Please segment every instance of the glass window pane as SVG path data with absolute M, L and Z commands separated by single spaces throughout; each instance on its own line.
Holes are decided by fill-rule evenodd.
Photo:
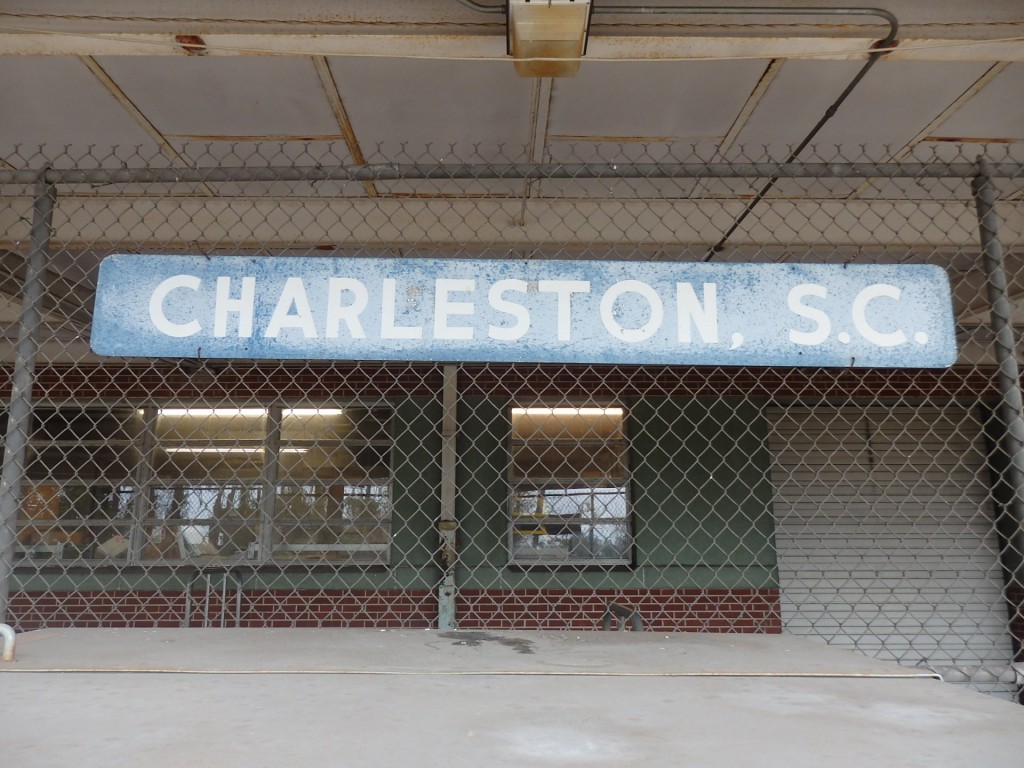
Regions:
M 306 481 L 315 479 L 327 482 L 341 478 L 354 484 L 370 481 L 387 484 L 390 474 L 390 446 L 365 445 L 361 446 L 318 444 L 305 447 L 283 446 L 280 457 L 280 476 L 295 481 Z
M 513 556 L 516 561 L 525 562 L 531 561 L 552 563 L 565 562 L 627 560 L 630 554 L 630 542 L 627 528 L 620 524 L 587 524 L 563 521 L 530 526 L 520 521 L 514 524 L 512 542 Z
M 380 564 L 388 562 L 391 533 L 390 483 L 391 479 L 391 407 L 346 406 L 342 408 L 286 408 L 282 414 L 273 557 L 279 560 L 320 560 L 345 561 L 357 564 Z
M 391 409 L 386 407 L 361 407 L 352 406 L 343 408 L 287 408 L 282 412 L 281 435 L 283 441 L 351 440 L 362 442 L 382 441 L 387 443 L 390 439 L 390 429 Z
M 57 408 L 39 407 L 33 411 L 29 445 L 26 452 L 26 471 L 15 546 L 15 558 L 70 560 L 95 559 L 126 560 L 135 495 L 133 479 L 141 458 L 136 445 L 143 430 L 143 419 L 135 408 L 95 406 L 87 407 L 70 406 Z
M 158 413 L 155 430 L 158 446 L 154 460 L 156 474 L 158 478 L 172 482 L 181 478 L 200 481 L 205 479 L 216 480 L 255 479 L 260 476 L 265 460 L 265 443 L 267 412 L 265 408 L 218 407 L 214 408 L 189 407 L 185 408 L 161 408 Z
M 386 563 L 389 555 L 391 514 L 389 486 L 353 485 L 339 483 L 328 486 L 310 485 L 284 485 L 279 487 L 275 516 L 275 559 L 303 559 L 348 560 L 360 563 Z
M 62 486 L 54 484 L 40 484 L 25 489 L 15 548 L 16 558 L 75 560 L 80 559 L 125 559 L 127 551 L 127 540 L 135 495 L 132 486 Z
M 510 532 L 511 561 L 540 564 L 577 563 L 626 563 L 632 554 L 629 528 L 628 471 L 623 409 L 591 407 L 531 407 L 512 409 Z
M 164 523 L 147 526 L 142 552 L 143 560 L 160 559 L 247 557 L 253 553 L 252 547 L 258 542 L 261 494 L 258 487 L 239 485 L 197 485 L 154 488 L 151 496 L 153 517 Z
M 156 424 L 157 439 L 161 442 L 184 443 L 197 446 L 211 445 L 217 442 L 262 442 L 268 411 L 264 408 L 251 408 L 228 407 L 206 408 L 201 407 L 175 408 L 159 408 Z

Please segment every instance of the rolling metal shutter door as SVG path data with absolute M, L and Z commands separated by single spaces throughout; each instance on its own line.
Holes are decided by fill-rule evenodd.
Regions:
M 1005 674 L 1012 655 L 997 540 L 991 520 L 992 503 L 986 479 L 981 425 L 971 411 L 962 407 L 819 407 L 776 408 L 769 411 L 774 496 L 784 631 L 814 637 L 876 657 L 940 670 L 950 679 L 969 677 L 975 688 L 1009 697 L 1016 687 L 992 678 L 992 672 Z

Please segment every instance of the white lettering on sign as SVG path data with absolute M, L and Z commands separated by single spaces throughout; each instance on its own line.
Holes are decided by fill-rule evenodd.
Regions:
M 815 326 L 813 330 L 801 331 L 793 329 L 789 330 L 789 340 L 795 344 L 807 346 L 821 344 L 828 338 L 831 330 L 831 322 L 827 313 L 821 309 L 801 303 L 803 299 L 810 297 L 822 299 L 827 298 L 827 290 L 825 286 L 813 284 L 800 284 L 791 289 L 788 295 L 787 302 L 789 309 L 797 315 L 813 322 Z
M 694 324 L 704 343 L 709 344 L 718 343 L 718 322 L 717 287 L 715 283 L 705 283 L 702 288 L 703 304 L 698 300 L 694 287 L 689 283 L 677 283 L 676 288 L 677 320 L 678 341 L 689 345 L 693 341 L 691 331 Z
M 422 327 L 414 326 L 397 326 L 396 321 L 396 280 L 388 278 L 382 281 L 381 331 L 380 335 L 382 339 L 422 339 Z
M 499 312 L 509 315 L 515 319 L 515 324 L 507 326 L 488 325 L 488 337 L 500 341 L 514 341 L 522 338 L 529 332 L 531 325 L 531 317 L 528 309 L 521 304 L 511 301 L 503 296 L 507 292 L 518 292 L 526 295 L 528 288 L 528 282 L 518 279 L 503 279 L 495 282 L 488 291 L 488 302 L 491 307 Z
M 325 338 L 339 338 L 341 323 L 345 323 L 351 339 L 366 339 L 366 333 L 361 322 L 360 317 L 369 304 L 369 296 L 366 286 L 358 279 L 333 277 L 328 280 Z M 351 303 L 343 303 L 342 299 L 346 293 L 352 296 Z
M 571 304 L 573 294 L 590 292 L 590 282 L 577 280 L 539 280 L 538 285 L 538 291 L 542 293 L 554 293 L 557 297 L 557 323 L 556 337 L 558 341 L 571 341 Z
M 473 339 L 474 329 L 470 326 L 461 326 L 453 327 L 448 324 L 452 315 L 470 316 L 474 314 L 474 304 L 470 302 L 451 302 L 450 293 L 472 293 L 475 289 L 476 281 L 469 279 L 438 279 L 435 283 L 434 322 L 434 339 Z
M 628 280 L 615 283 L 603 294 L 600 304 L 600 317 L 605 329 L 616 339 L 629 343 L 637 343 L 649 338 L 660 329 L 664 318 L 664 306 L 661 299 L 651 286 L 641 281 Z M 615 311 L 615 306 L 618 299 L 628 293 L 632 293 L 641 297 L 647 306 L 648 321 L 637 328 L 628 328 L 619 323 Z
M 317 330 L 303 280 L 297 277 L 289 277 L 286 281 L 264 334 L 268 338 L 277 338 L 285 328 L 296 328 L 302 331 L 304 338 L 310 339 L 317 338 Z
M 198 320 L 193 319 L 185 323 L 176 323 L 169 320 L 165 312 L 164 304 L 171 292 L 180 289 L 188 289 L 194 291 L 199 291 L 201 287 L 201 279 L 195 276 L 182 274 L 171 277 L 160 283 L 152 292 L 149 303 L 149 316 L 153 324 L 161 333 L 174 338 L 182 338 L 192 336 L 201 332 L 202 327 Z
M 891 347 L 903 344 L 908 340 L 903 330 L 896 330 L 888 333 L 879 331 L 872 327 L 867 320 L 867 311 L 869 303 L 878 298 L 885 298 L 897 301 L 901 298 L 901 290 L 895 286 L 884 284 L 876 284 L 868 287 L 859 292 L 852 303 L 852 318 L 855 329 L 867 340 L 871 343 L 881 347 Z
M 231 278 L 222 276 L 217 278 L 214 320 L 214 337 L 224 337 L 228 335 L 228 314 L 238 314 L 238 338 L 250 338 L 253 334 L 253 319 L 255 300 L 256 281 L 254 277 L 243 277 L 241 281 L 240 297 L 231 299 Z

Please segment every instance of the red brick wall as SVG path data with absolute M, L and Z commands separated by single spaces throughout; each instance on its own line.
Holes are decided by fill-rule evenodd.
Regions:
M 787 369 L 488 364 L 460 366 L 459 387 L 463 395 L 605 398 L 647 396 L 749 395 L 785 398 L 870 397 L 944 397 L 957 398 L 1000 397 L 994 367 L 953 368 L 942 370 Z M 242 397 L 248 400 L 310 399 L 323 400 L 360 396 L 439 395 L 441 388 L 441 366 L 428 363 L 401 365 L 374 363 L 339 363 L 327 365 L 216 363 L 216 373 L 194 373 L 175 365 L 52 365 L 39 367 L 35 383 L 35 396 L 56 399 L 82 399 L 97 398 L 135 402 L 160 398 L 190 399 Z M 0 398 L 9 395 L 9 370 L 0 368 Z
M 581 590 L 545 589 L 540 590 L 466 590 L 460 592 L 457 610 L 460 628 L 515 629 L 558 629 L 587 630 L 599 628 L 606 604 L 612 602 L 632 608 L 641 614 L 645 630 L 663 632 L 689 631 L 704 632 L 781 633 L 781 616 L 779 606 L 779 589 L 614 589 Z
M 436 598 L 426 590 L 390 590 L 368 591 L 334 590 L 246 590 L 242 600 L 242 625 L 249 627 L 429 627 L 435 623 Z M 96 591 L 63 593 L 53 592 L 40 593 L 18 592 L 12 594 L 9 605 L 9 621 L 16 630 L 25 631 L 47 627 L 181 627 L 186 607 L 185 593 L 178 591 L 168 592 Z M 203 617 L 197 604 L 203 596 L 196 592 L 192 613 L 192 626 L 201 626 Z M 213 623 L 219 625 L 219 602 L 216 594 L 211 602 L 211 615 L 217 617 Z M 234 595 L 228 594 L 229 625 L 233 625 Z
M 682 631 L 772 633 L 781 632 L 778 589 L 721 589 L 550 590 L 472 590 L 459 593 L 458 611 L 461 629 L 552 629 L 589 630 L 600 629 L 605 604 L 613 601 L 633 608 L 641 614 L 645 630 L 664 632 Z M 388 590 L 366 591 L 336 590 L 246 590 L 242 602 L 242 625 L 250 627 L 327 627 L 424 628 L 436 625 L 436 597 L 427 590 Z M 181 627 L 186 603 L 184 592 L 106 592 L 40 593 L 17 592 L 11 595 L 9 612 L 11 624 L 20 631 L 51 627 Z M 203 617 L 193 608 L 192 625 L 199 626 Z M 233 615 L 234 597 L 227 597 Z

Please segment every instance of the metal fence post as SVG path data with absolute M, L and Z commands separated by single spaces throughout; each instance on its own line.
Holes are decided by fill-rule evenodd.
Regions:
M 985 157 L 978 157 L 978 173 L 971 182 L 976 205 L 983 262 L 987 280 L 987 291 L 998 366 L 998 382 L 1002 398 L 999 410 L 1001 426 L 1004 431 L 1001 442 L 1007 459 L 1006 480 L 1009 502 L 1006 507 L 1005 533 L 1008 551 L 1004 553 L 1004 566 L 1010 575 L 1011 587 L 1016 590 L 1024 588 L 1020 565 L 1024 552 L 1024 407 L 1012 320 L 1013 308 L 1009 299 L 1002 244 L 998 237 L 998 218 L 994 209 L 995 200 L 990 163 Z
M 458 525 L 455 512 L 457 407 L 457 380 L 458 368 L 454 365 L 445 365 L 443 372 L 443 402 L 441 468 L 441 509 L 439 522 L 440 558 L 443 571 L 438 590 L 438 629 L 457 629 L 455 572 L 458 557 L 457 542 L 457 531 Z
M 42 303 L 44 292 L 44 273 L 46 268 L 53 214 L 56 203 L 56 185 L 46 180 L 45 171 L 37 183 L 29 251 L 26 259 L 19 330 L 12 379 L 11 395 L 2 468 L 0 472 L 0 623 L 6 622 L 14 560 L 16 523 L 20 505 L 32 404 L 32 390 L 38 347 L 37 333 L 42 320 Z

